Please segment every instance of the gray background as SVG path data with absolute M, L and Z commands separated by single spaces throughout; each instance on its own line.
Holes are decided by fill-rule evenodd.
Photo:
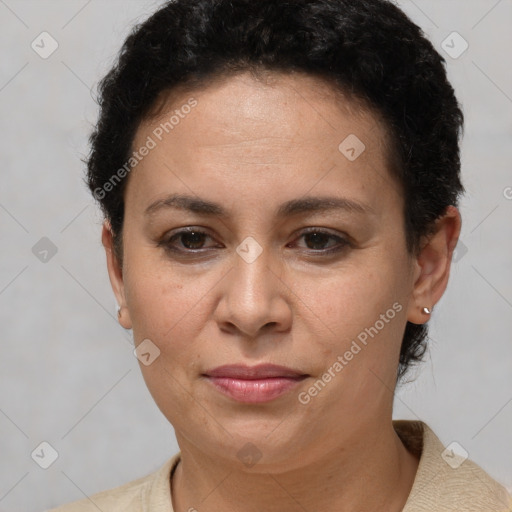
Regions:
M 0 511 L 40 511 L 129 481 L 155 470 L 178 450 L 172 429 L 154 403 L 142 379 L 130 337 L 116 322 L 114 297 L 109 284 L 100 237 L 101 218 L 82 181 L 83 165 L 80 160 L 87 152 L 87 136 L 98 112 L 93 98 L 96 82 L 106 72 L 130 27 L 150 14 L 161 1 L 95 0 L 0 0 L 0 155 L 1 161 L 0 216 L 0 317 L 2 352 L 0 359 Z M 475 461 L 512 491 L 512 224 L 512 68 L 509 61 L 512 44 L 512 0 L 404 0 L 399 4 L 425 31 L 447 61 L 449 74 L 466 114 L 466 133 L 462 148 L 464 182 L 468 192 L 462 202 L 463 230 L 449 288 L 432 317 L 430 352 L 416 379 L 396 393 L 394 417 L 426 420 L 446 445 L 457 440 Z M 49 32 L 60 46 L 48 59 L 42 59 L 30 46 L 43 30 Z M 45 471 L 30 456 L 43 440 L 48 442 L 58 451 L 58 459 Z M 469 49 L 456 59 L 445 54 L 441 43 L 455 30 L 469 43 Z M 42 262 L 31 250 L 44 237 L 49 238 L 59 251 Z

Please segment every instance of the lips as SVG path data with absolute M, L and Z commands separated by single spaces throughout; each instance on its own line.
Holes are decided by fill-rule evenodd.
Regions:
M 253 367 L 242 365 L 225 365 L 210 370 L 203 374 L 206 379 L 217 391 L 235 401 L 244 403 L 257 404 L 269 402 L 290 392 L 299 385 L 302 380 L 306 379 L 308 375 L 294 369 L 283 366 L 268 364 L 261 364 Z
M 205 372 L 205 376 L 248 380 L 253 380 L 275 378 L 285 378 L 298 379 L 307 376 L 302 372 L 288 367 L 271 364 L 261 364 L 259 365 L 250 367 L 245 365 L 224 365 Z

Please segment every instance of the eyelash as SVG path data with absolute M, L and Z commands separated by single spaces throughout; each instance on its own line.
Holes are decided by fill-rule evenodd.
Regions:
M 172 235 L 161 240 L 158 244 L 159 247 L 163 247 L 165 250 L 175 254 L 190 255 L 197 255 L 208 251 L 201 249 L 178 249 L 170 244 L 174 241 L 178 239 L 184 235 L 192 233 L 199 235 L 204 235 L 207 237 L 212 238 L 208 233 L 199 229 L 192 228 L 188 228 L 179 231 Z M 318 250 L 310 249 L 308 253 L 310 255 L 326 256 L 341 252 L 343 250 L 348 246 L 351 246 L 351 242 L 347 238 L 335 235 L 327 231 L 317 228 L 307 228 L 300 234 L 299 238 L 312 233 L 317 234 L 324 235 L 339 242 L 334 248 L 323 250 L 322 249 Z

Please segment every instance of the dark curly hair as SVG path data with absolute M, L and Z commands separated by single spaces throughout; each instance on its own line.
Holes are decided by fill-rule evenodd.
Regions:
M 148 19 L 135 27 L 124 43 L 116 63 L 99 84 L 99 120 L 90 138 L 91 150 L 87 160 L 87 183 L 111 226 L 116 254 L 122 264 L 123 192 L 127 182 L 126 162 L 130 160 L 134 136 L 142 120 L 150 118 L 161 96 L 178 87 L 192 90 L 207 86 L 216 78 L 228 77 L 239 72 L 261 70 L 287 72 L 298 71 L 328 80 L 334 88 L 359 101 L 383 119 L 392 141 L 390 158 L 392 171 L 401 184 L 404 195 L 404 228 L 409 252 L 418 252 L 422 238 L 431 233 L 436 219 L 443 215 L 449 205 L 456 205 L 463 188 L 460 178 L 459 138 L 463 130 L 463 115 L 445 71 L 445 62 L 417 25 L 389 0 L 174 0 L 166 3 Z M 426 349 L 427 326 L 407 322 L 401 346 L 397 380 L 401 379 L 411 364 L 422 360 Z

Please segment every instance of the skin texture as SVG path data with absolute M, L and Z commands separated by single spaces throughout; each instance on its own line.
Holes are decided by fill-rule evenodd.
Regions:
M 333 92 L 329 85 L 312 76 L 271 73 L 261 81 L 244 72 L 190 93 L 174 94 L 161 109 L 161 116 L 141 124 L 133 145 L 140 148 L 158 125 L 193 97 L 198 103 L 131 172 L 126 190 L 122 269 L 114 255 L 108 221 L 104 223 L 102 236 L 111 283 L 121 309 L 120 324 L 132 329 L 136 345 L 149 338 L 161 351 L 151 366 L 140 365 L 144 379 L 159 408 L 173 426 L 183 456 L 173 479 L 173 504 L 177 512 L 193 509 L 208 511 L 403 510 L 419 461 L 407 451 L 392 428 L 392 405 L 401 339 L 407 320 L 420 324 L 431 318 L 421 310 L 434 305 L 441 297 L 448 281 L 451 256 L 461 228 L 458 210 L 451 206 L 416 257 L 406 251 L 402 190 L 387 168 L 386 130 L 376 116 Z M 219 393 L 202 375 L 207 370 L 231 362 L 254 365 L 267 362 L 284 365 L 310 375 L 290 392 L 264 404 L 241 404 Z M 307 405 L 299 403 L 298 394 L 309 389 L 365 329 L 373 326 L 396 303 L 402 308 Z M 339 210 L 301 213 L 279 219 L 275 213 L 282 203 L 307 196 L 334 196 L 361 203 L 366 211 Z M 224 219 L 166 207 L 144 214 L 149 205 L 177 192 L 219 203 L 229 211 Z M 349 134 L 356 134 L 367 149 L 352 162 L 337 148 Z M 250 235 L 263 251 L 250 265 L 235 250 Z M 164 249 L 171 236 L 189 225 L 207 233 L 203 238 L 178 237 L 171 243 L 181 254 Z M 256 446 L 262 458 L 249 468 L 236 454 L 249 442 Z M 338 238 L 303 236 L 309 226 L 348 240 L 339 252 L 322 256 L 323 251 L 341 245 Z

